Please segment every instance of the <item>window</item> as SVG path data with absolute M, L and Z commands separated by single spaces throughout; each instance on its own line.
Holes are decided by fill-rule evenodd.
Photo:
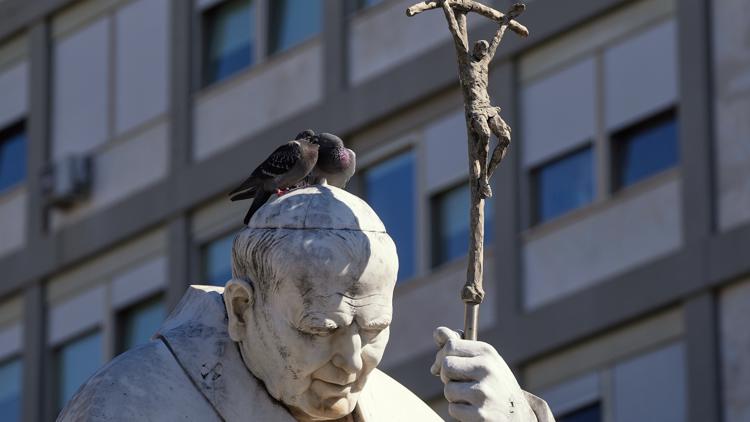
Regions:
M 57 380 L 56 399 L 57 409 L 61 410 L 77 391 L 80 386 L 102 365 L 102 337 L 100 332 L 96 332 L 65 344 L 56 353 Z
M 567 413 L 560 417 L 556 418 L 557 422 L 599 422 L 602 420 L 601 409 L 601 405 L 597 403 L 574 411 Z
M 0 132 L 0 193 L 17 184 L 24 180 L 26 173 L 26 136 L 23 123 L 9 127 L 9 128 Z
M 594 196 L 593 158 L 592 148 L 588 146 L 542 166 L 534 170 L 532 174 L 534 189 L 534 214 L 536 222 L 544 222 L 590 203 Z
M 218 286 L 224 286 L 227 281 L 232 278 L 231 255 L 234 235 L 230 234 L 210 242 L 203 246 L 201 251 L 202 277 L 203 281 L 210 284 Z
M 397 247 L 399 263 L 398 280 L 402 281 L 415 275 L 416 271 L 415 264 L 416 249 L 414 229 L 415 225 L 415 155 L 411 151 L 389 159 L 370 168 L 364 174 L 364 185 L 365 195 L 370 205 L 380 217 Z
M 269 43 L 268 54 L 274 54 L 288 49 L 310 38 L 320 32 L 322 24 L 322 0 L 275 0 L 269 3 L 270 13 L 269 33 L 268 37 Z
M 432 217 L 434 238 L 432 244 L 432 267 L 436 266 L 467 254 L 469 237 L 469 223 L 470 189 L 469 185 L 465 184 L 436 195 L 432 201 Z M 485 244 L 492 242 L 493 228 L 492 222 L 493 210 L 493 201 L 488 199 L 485 203 Z
M 613 180 L 615 190 L 629 186 L 660 172 L 675 166 L 678 161 L 678 126 L 675 110 L 670 110 L 613 135 L 613 151 L 614 175 Z
M 3 421 L 12 422 L 21 421 L 21 411 L 22 367 L 21 359 L 14 359 L 0 364 L 0 413 L 3 417 Z
M 118 352 L 123 352 L 136 346 L 147 343 L 153 334 L 158 330 L 166 315 L 165 306 L 161 297 L 155 297 L 127 309 L 122 313 L 120 321 L 121 326 L 118 348 Z
M 247 0 L 231 0 L 220 4 L 208 10 L 204 15 L 204 21 L 203 82 L 204 86 L 220 81 L 251 65 L 253 61 L 254 49 L 256 48 L 254 36 L 255 16 L 254 2 Z

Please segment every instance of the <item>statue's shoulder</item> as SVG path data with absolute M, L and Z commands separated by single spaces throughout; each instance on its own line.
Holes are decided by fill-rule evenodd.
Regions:
M 428 422 L 443 422 L 442 418 L 417 396 L 407 388 L 380 370 L 375 369 L 370 375 L 360 398 L 359 403 L 366 420 L 397 422 L 409 422 L 413 421 Z
M 162 340 L 154 340 L 146 344 L 133 349 L 115 358 L 90 378 L 71 400 L 58 418 L 58 422 L 79 421 L 118 421 L 151 420 L 216 421 L 219 420 L 200 392 L 193 385 Z

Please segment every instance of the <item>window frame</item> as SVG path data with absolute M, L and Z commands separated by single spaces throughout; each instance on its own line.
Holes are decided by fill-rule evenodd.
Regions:
M 208 283 L 209 281 L 206 270 L 206 262 L 204 253 L 208 245 L 219 240 L 232 236 L 233 238 L 237 233 L 237 229 L 231 229 L 229 230 L 225 230 L 217 231 L 201 239 L 197 239 L 195 246 L 195 252 L 198 259 L 197 270 L 198 279 L 203 283 Z M 219 285 L 209 284 L 213 286 L 224 287 Z
M 325 30 L 325 0 L 321 0 L 321 19 L 319 32 L 285 49 L 271 53 L 269 39 L 271 14 L 270 9 L 270 2 L 275 0 L 251 0 L 255 9 L 255 30 L 253 34 L 254 46 L 250 65 L 237 71 L 223 79 L 211 82 L 206 82 L 206 45 L 209 37 L 206 22 L 206 14 L 232 0 L 211 0 L 194 5 L 191 34 L 196 43 L 191 65 L 193 70 L 191 78 L 191 82 L 194 92 L 199 92 L 211 89 L 237 79 L 248 72 L 261 67 L 278 57 L 282 57 L 295 51 L 322 37 Z
M 680 167 L 680 135 L 679 130 L 680 114 L 677 104 L 655 111 L 618 129 L 610 131 L 608 138 L 609 146 L 609 180 L 610 182 L 608 188 L 611 195 L 615 195 L 621 192 L 640 185 L 660 175 Z M 621 161 L 621 155 L 625 148 L 623 144 L 627 141 L 627 136 L 657 127 L 661 124 L 671 121 L 674 121 L 678 128 L 676 143 L 677 155 L 676 161 L 673 165 L 650 174 L 626 186 L 621 179 L 623 164 Z
M 29 142 L 26 118 L 22 118 L 13 121 L 0 129 L 0 144 L 3 144 L 15 136 L 22 135 L 25 144 L 24 147 L 24 152 L 23 177 L 19 180 L 11 184 L 5 188 L 0 187 L 0 196 L 8 194 L 12 192 L 20 186 L 24 185 L 28 179 L 29 172 L 28 168 Z
M 537 164 L 527 169 L 526 172 L 528 176 L 528 185 L 530 194 L 528 198 L 530 223 L 531 227 L 538 227 L 564 218 L 568 216 L 591 208 L 597 201 L 597 187 L 600 182 L 597 178 L 598 175 L 596 170 L 597 162 L 597 156 L 596 149 L 598 145 L 595 140 L 588 139 Z M 572 208 L 562 213 L 545 220 L 541 219 L 539 211 L 539 184 L 538 175 L 543 168 L 549 165 L 574 156 L 586 150 L 591 150 L 591 158 L 592 191 L 591 201 L 581 206 Z
M 164 318 L 166 319 L 168 315 L 168 312 L 166 300 L 166 292 L 160 291 L 128 304 L 127 306 L 114 310 L 115 325 L 114 330 L 115 335 L 114 344 L 114 350 L 113 355 L 116 356 L 129 351 L 124 346 L 127 321 L 127 315 L 138 307 L 147 303 L 161 301 L 164 306 L 165 312 Z
M 423 247 L 423 234 L 419 228 L 421 211 L 420 204 L 423 200 L 425 192 L 420 182 L 421 178 L 420 174 L 422 158 L 421 144 L 417 140 L 409 138 L 396 142 L 384 151 L 373 152 L 370 158 L 366 155 L 358 160 L 361 169 L 355 174 L 356 180 L 353 186 L 364 201 L 371 207 L 368 196 L 367 190 L 366 175 L 371 169 L 400 155 L 409 153 L 413 154 L 414 166 L 413 183 L 414 193 L 411 205 L 415 222 L 412 233 L 414 245 L 414 252 L 413 261 L 414 270 L 412 275 L 401 280 L 397 280 L 396 287 L 407 284 L 423 275 L 425 270 L 424 262 L 429 260 L 429 251 L 425 251 Z
M 68 403 L 62 403 L 62 407 L 58 407 L 62 398 L 60 389 L 61 377 L 60 371 L 61 369 L 60 354 L 63 348 L 73 343 L 95 334 L 99 334 L 101 338 L 100 359 L 97 370 L 101 368 L 108 360 L 106 354 L 106 328 L 102 323 L 76 334 L 53 346 L 50 350 L 52 372 L 50 376 L 51 385 L 50 389 L 51 391 L 50 395 L 52 411 L 57 415 Z M 87 379 L 94 375 L 92 373 Z
M 260 42 L 263 40 L 257 36 L 259 32 L 257 26 L 263 19 L 259 16 L 263 11 L 259 4 L 262 0 L 221 0 L 212 2 L 199 8 L 195 11 L 196 19 L 195 29 L 197 33 L 195 37 L 197 41 L 196 67 L 196 85 L 199 90 L 221 84 L 222 82 L 234 79 L 237 75 L 241 74 L 257 66 L 260 62 L 262 55 Z M 240 68 L 223 78 L 214 80 L 209 80 L 209 59 L 208 49 L 210 45 L 211 32 L 207 23 L 209 19 L 209 15 L 233 1 L 247 1 L 251 7 L 255 7 L 255 29 L 251 35 L 251 41 L 254 45 L 250 53 L 250 63 L 246 66 Z
M 19 395 L 20 399 L 19 408 L 19 416 L 22 418 L 19 420 L 23 421 L 23 410 L 24 390 L 23 386 L 24 370 L 24 362 L 23 355 L 16 352 L 2 357 L 0 360 L 0 367 L 11 363 L 17 361 L 20 363 L 21 375 L 19 387 Z

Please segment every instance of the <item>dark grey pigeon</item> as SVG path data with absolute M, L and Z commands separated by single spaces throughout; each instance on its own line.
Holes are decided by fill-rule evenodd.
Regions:
M 290 141 L 276 149 L 265 161 L 261 163 L 241 185 L 229 193 L 233 201 L 255 198 L 243 221 L 247 225 L 252 216 L 270 197 L 273 193 L 282 194 L 284 190 L 296 185 L 304 179 L 313 169 L 318 158 L 319 145 L 304 140 Z
M 321 133 L 310 138 L 310 142 L 320 145 L 318 159 L 315 166 L 307 180 L 308 184 L 319 184 L 325 182 L 333 186 L 344 189 L 349 180 L 356 170 L 356 155 L 352 150 L 345 147 L 343 141 L 335 135 L 328 133 Z

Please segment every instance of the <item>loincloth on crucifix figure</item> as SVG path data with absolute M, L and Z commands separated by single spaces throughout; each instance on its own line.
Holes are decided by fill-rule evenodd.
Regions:
M 511 128 L 500 116 L 501 109 L 492 105 L 488 94 L 489 76 L 489 65 L 501 41 L 509 22 L 523 11 L 523 7 L 517 4 L 508 14 L 503 15 L 488 7 L 470 0 L 443 0 L 438 2 L 445 13 L 457 52 L 459 68 L 459 76 L 464 100 L 467 122 L 475 140 L 479 145 L 474 146 L 470 164 L 471 176 L 480 180 L 478 184 L 482 197 L 489 198 L 492 194 L 488 179 L 504 157 L 511 142 Z M 466 25 L 466 14 L 471 11 L 475 11 L 485 15 L 489 14 L 503 16 L 493 39 L 489 42 L 485 40 L 476 41 L 472 49 L 468 48 L 468 37 Z M 498 137 L 498 143 L 488 160 L 490 139 L 492 135 Z

